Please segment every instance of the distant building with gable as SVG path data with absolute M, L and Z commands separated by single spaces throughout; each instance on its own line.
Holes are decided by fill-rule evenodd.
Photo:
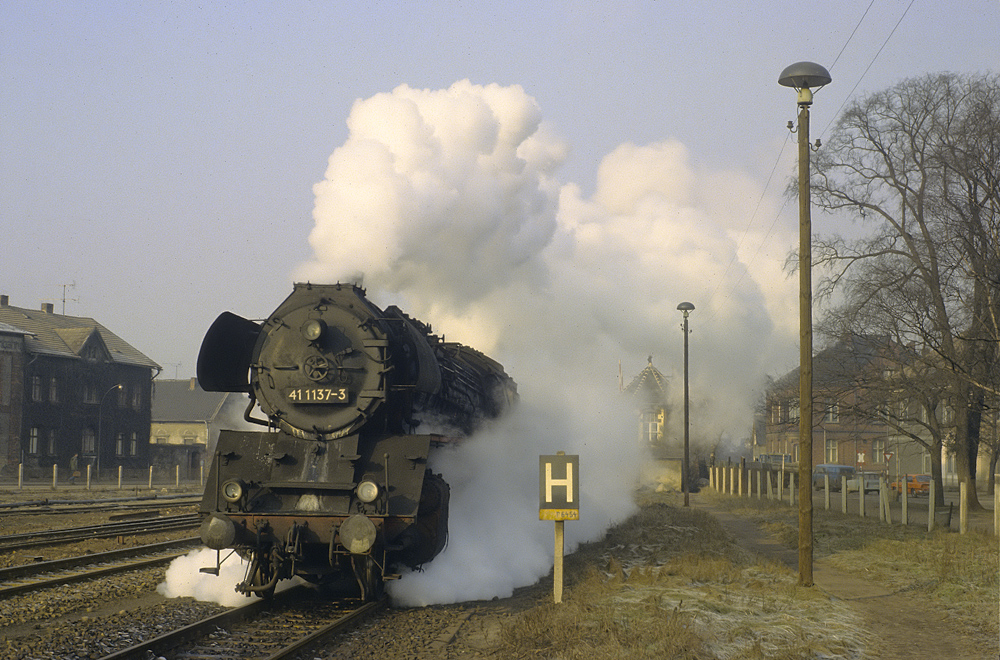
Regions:
M 194 480 L 200 478 L 202 466 L 208 467 L 221 428 L 239 428 L 248 399 L 244 393 L 218 392 L 208 392 L 202 389 L 196 378 L 179 380 L 156 380 L 153 396 L 150 439 L 152 459 L 155 466 L 171 470 L 179 466 L 181 479 Z
M 20 463 L 29 477 L 49 476 L 54 464 L 68 477 L 71 458 L 76 454 L 78 469 L 101 468 L 108 476 L 120 466 L 130 472 L 144 469 L 149 463 L 148 443 L 150 423 L 152 379 L 162 370 L 159 365 L 93 319 L 55 314 L 51 303 L 44 303 L 39 311 L 11 306 L 7 295 L 0 295 L 0 474 L 12 476 Z
M 647 365 L 622 391 L 626 394 L 633 397 L 639 414 L 638 441 L 652 451 L 655 457 L 663 457 L 668 450 L 665 435 L 668 407 L 666 377 L 654 366 L 650 355 Z
M 623 393 L 631 398 L 638 415 L 637 442 L 649 451 L 649 457 L 643 464 L 639 478 L 641 484 L 662 488 L 681 489 L 681 477 L 683 461 L 683 446 L 680 439 L 668 437 L 667 429 L 670 413 L 667 378 L 652 364 L 652 357 L 648 357 L 647 366 L 626 385 L 621 386 Z

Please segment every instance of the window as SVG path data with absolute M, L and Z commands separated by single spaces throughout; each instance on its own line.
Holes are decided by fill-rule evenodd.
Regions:
M 38 427 L 31 427 L 29 431 L 29 436 L 28 453 L 31 455 L 38 455 L 39 451 L 39 439 L 40 431 Z
M 833 400 L 828 400 L 823 420 L 826 423 L 839 423 L 839 404 Z
M 96 437 L 93 429 L 88 428 L 83 430 L 82 439 L 82 446 L 81 450 L 84 455 L 96 455 Z
M 877 438 L 872 440 L 872 455 L 871 462 L 876 463 L 881 463 L 886 462 L 885 454 L 886 448 L 886 440 L 883 438 Z
M 132 390 L 132 408 L 136 410 L 140 410 L 142 401 L 142 389 L 139 385 Z
M 117 456 L 124 456 L 124 434 L 119 432 L 116 436 L 116 447 L 115 452 Z
M 131 434 L 130 447 L 130 456 L 136 456 L 138 451 L 138 435 L 135 431 Z
M 40 376 L 34 376 L 32 379 L 32 401 L 37 402 L 42 401 L 42 380 Z
M 641 431 L 643 441 L 650 445 L 655 444 L 660 440 L 660 425 L 656 413 L 644 413 L 642 416 L 642 424 Z M 195 438 L 191 437 L 189 433 L 185 431 L 184 438 L 184 444 L 191 444 Z
M 92 383 L 84 383 L 83 395 L 83 399 L 85 403 L 98 403 L 96 386 Z
M 56 429 L 50 429 L 48 435 L 48 455 L 52 456 L 56 455 Z
M 837 440 L 832 438 L 827 438 L 825 441 L 825 462 L 836 464 L 838 460 L 838 451 Z
M 57 378 L 53 376 L 50 380 L 49 385 L 49 401 L 56 404 L 59 400 L 59 393 L 58 382 Z

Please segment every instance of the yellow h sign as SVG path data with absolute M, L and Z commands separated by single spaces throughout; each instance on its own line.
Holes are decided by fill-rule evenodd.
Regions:
M 540 456 L 540 502 L 539 519 L 544 520 L 558 520 L 579 519 L 579 457 L 575 455 L 561 455 Z

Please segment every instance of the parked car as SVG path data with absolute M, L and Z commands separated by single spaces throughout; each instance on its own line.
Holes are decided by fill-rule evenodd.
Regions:
M 907 493 L 909 495 L 929 495 L 931 479 L 931 475 L 906 475 L 902 479 L 892 482 L 891 487 L 894 491 L 901 492 L 903 479 L 905 480 Z
M 829 475 L 830 487 L 831 491 L 839 491 L 841 487 L 841 475 L 845 476 L 849 479 L 855 476 L 856 469 L 852 466 L 833 464 L 820 464 L 815 467 L 812 476 L 812 485 L 814 489 L 818 490 L 823 488 L 825 483 L 824 476 Z
M 857 492 L 862 482 L 865 493 L 879 491 L 881 473 L 875 472 L 858 472 L 855 476 L 847 480 L 847 488 L 848 492 Z

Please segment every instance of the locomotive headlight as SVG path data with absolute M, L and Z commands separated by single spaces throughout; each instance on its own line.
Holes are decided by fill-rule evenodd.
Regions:
M 242 498 L 244 491 L 243 484 L 239 481 L 233 480 L 225 482 L 222 486 L 221 490 L 222 498 L 231 503 L 234 503 L 238 501 Z
M 309 341 L 316 341 L 321 337 L 325 329 L 325 323 L 319 319 L 308 319 L 301 327 L 301 334 Z
M 356 492 L 359 500 L 365 503 L 369 503 L 375 500 L 379 494 L 379 487 L 375 482 L 368 480 L 364 480 L 357 485 Z

